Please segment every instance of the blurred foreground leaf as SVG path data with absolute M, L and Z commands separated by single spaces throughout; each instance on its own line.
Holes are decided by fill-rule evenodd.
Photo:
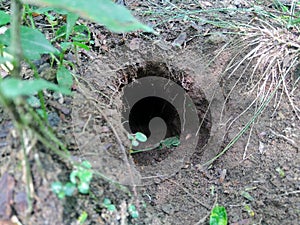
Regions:
M 41 32 L 36 29 L 31 28 L 22 26 L 21 29 L 21 40 L 23 53 L 24 57 L 31 60 L 35 60 L 39 59 L 41 54 L 54 53 L 58 53 L 58 50 L 51 45 L 50 43 Z M 3 35 L 0 35 L 0 43 L 1 43 L 5 45 L 10 46 L 11 38 L 11 32 L 9 28 Z
M 67 10 L 80 16 L 84 18 L 103 25 L 113 32 L 127 32 L 136 30 L 140 30 L 148 32 L 153 32 L 153 29 L 141 23 L 135 18 L 132 15 L 129 10 L 122 6 L 114 3 L 110 0 L 88 0 L 90 1 L 82 0 L 28 0 L 24 0 L 21 2 L 28 4 L 44 7 L 52 7 Z
M 71 91 L 63 87 L 60 87 L 57 85 L 42 79 L 30 80 L 22 80 L 14 78 L 7 78 L 0 82 L 0 93 L 7 98 L 12 99 L 13 99 L 20 96 L 28 96 L 36 94 L 39 91 L 45 90 L 46 89 L 62 93 L 63 94 L 71 94 Z
M 10 22 L 10 15 L 9 15 L 3 11 L 1 9 L 0 11 L 0 26 L 2 26 Z
M 63 66 L 61 66 L 57 71 L 57 73 L 56 78 L 58 83 L 60 87 L 64 87 L 68 89 L 72 89 L 71 88 L 73 84 L 73 77 L 70 71 Z

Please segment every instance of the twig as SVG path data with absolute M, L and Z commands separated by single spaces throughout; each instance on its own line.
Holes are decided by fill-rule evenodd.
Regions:
M 94 104 L 95 106 L 107 122 L 108 124 L 111 128 L 116 138 L 122 152 L 123 153 L 125 162 L 129 172 L 130 176 L 131 183 L 134 195 L 136 198 L 136 206 L 139 207 L 138 196 L 136 186 L 132 172 L 131 168 L 126 151 L 124 145 L 123 145 L 119 135 L 118 134 L 115 128 L 110 121 L 106 115 L 102 110 L 97 104 Z
M 273 135 L 274 134 L 276 136 L 285 140 L 295 148 L 298 150 L 299 150 L 300 143 L 298 143 L 295 141 L 283 135 L 276 132 L 270 128 L 269 129 Z
M 181 185 L 180 185 L 176 182 L 170 179 L 167 179 L 168 181 L 174 184 L 180 188 L 194 200 L 202 206 L 209 210 L 210 210 L 210 207 L 205 204 L 202 202 L 188 191 L 186 188 Z
M 281 196 L 284 196 L 292 194 L 300 194 L 300 190 L 295 190 L 297 191 L 286 192 L 288 193 L 281 194 Z
M 208 214 L 198 221 L 195 225 L 197 225 L 204 224 L 207 218 L 210 216 L 211 212 L 211 210 Z M 216 193 L 216 197 L 214 203 L 212 207 L 212 209 L 216 206 L 218 198 L 218 196 Z

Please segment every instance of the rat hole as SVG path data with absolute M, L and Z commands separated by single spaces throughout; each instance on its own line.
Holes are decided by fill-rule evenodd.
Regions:
M 130 133 L 140 132 L 146 135 L 148 139 L 145 143 L 142 143 L 138 146 L 134 147 L 134 150 L 146 149 L 152 147 L 159 142 L 168 138 L 176 137 L 180 138 L 181 132 L 181 126 L 182 122 L 178 113 L 174 106 L 168 101 L 162 98 L 154 96 L 145 97 L 139 100 L 129 109 L 127 107 L 126 97 L 123 95 L 123 104 L 126 109 L 122 113 L 123 115 L 122 122 L 126 130 Z M 199 133 L 199 141 L 196 149 L 201 149 L 208 141 L 211 125 L 211 116 L 208 107 L 209 105 L 203 93 L 200 88 L 193 86 L 194 82 L 193 77 L 189 76 L 187 72 L 161 62 L 148 61 L 144 64 L 138 64 L 130 65 L 125 68 L 118 71 L 118 78 L 116 85 L 120 91 L 127 85 L 132 83 L 137 79 L 154 76 L 166 78 L 171 80 L 183 88 L 193 101 L 196 107 L 199 120 L 203 122 Z M 161 149 L 157 148 L 147 151 L 131 154 L 137 166 L 147 166 L 155 165 L 164 160 L 174 151 L 176 151 L 177 147 L 171 146 L 170 148 L 164 147 Z M 129 110 L 129 116 L 125 116 L 128 111 Z M 138 92 L 134 94 L 138 96 Z
M 167 148 L 161 149 L 154 147 L 162 140 L 173 137 L 180 137 L 181 128 L 181 124 L 180 117 L 177 111 L 173 105 L 164 99 L 157 97 L 152 96 L 141 99 L 137 102 L 132 108 L 129 115 L 129 126 L 132 133 L 141 132 L 146 135 L 148 139 L 146 143 L 141 146 L 135 147 L 140 150 L 143 149 L 155 148 L 149 151 L 145 151 L 140 153 L 133 154 L 133 157 L 136 163 L 140 165 L 147 165 L 151 162 L 155 162 L 163 160 L 167 157 L 172 150 Z

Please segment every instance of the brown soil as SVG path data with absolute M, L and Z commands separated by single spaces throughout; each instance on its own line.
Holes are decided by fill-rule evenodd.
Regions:
M 70 167 L 38 144 L 38 151 L 33 149 L 29 156 L 35 194 L 31 216 L 26 218 L 26 211 L 29 207 L 26 201 L 26 181 L 19 161 L 24 158 L 12 125 L 4 112 L 0 112 L 0 152 L 2 156 L 0 160 L 0 204 L 8 208 L 9 212 L 0 208 L 0 224 L 7 224 L 12 215 L 16 215 L 23 224 L 79 224 L 75 222 L 84 210 L 89 214 L 86 224 L 208 224 L 210 211 L 215 204 L 224 205 L 227 211 L 229 224 L 244 225 L 249 224 L 298 224 L 300 220 L 300 169 L 299 144 L 300 130 L 299 121 L 284 94 L 277 109 L 276 102 L 272 101 L 254 123 L 225 154 L 208 167 L 202 166 L 225 147 L 254 115 L 256 111 L 255 104 L 244 113 L 243 112 L 256 97 L 256 93 L 245 91 L 249 83 L 246 77 L 239 79 L 243 66 L 231 76 L 224 72 L 235 51 L 232 47 L 219 51 L 233 36 L 223 34 L 227 29 L 217 29 L 208 24 L 199 25 L 199 30 L 183 20 L 173 20 L 156 27 L 162 34 L 158 36 L 135 33 L 124 35 L 111 34 L 98 25 L 89 24 L 95 43 L 92 52 L 79 52 L 80 63 L 78 70 L 78 83 L 72 99 L 65 98 L 63 106 L 55 107 L 53 102 L 48 103 L 50 111 L 59 116 L 59 124 L 54 128 L 70 150 L 76 161 L 87 159 L 98 173 L 93 178 L 90 195 L 76 195 L 60 201 L 50 190 L 51 183 L 56 180 L 67 181 Z M 128 154 L 130 146 L 123 120 L 124 104 L 122 100 L 123 88 L 140 77 L 157 76 L 169 79 L 181 86 L 189 95 L 196 107 L 199 120 L 203 121 L 199 134 L 196 150 L 186 142 L 176 148 L 133 155 Z M 162 8 L 164 3 L 132 0 L 127 2 L 128 6 L 147 23 L 151 17 L 142 17 L 141 11 L 153 7 Z M 127 215 L 126 208 L 131 203 L 138 205 L 140 216 L 135 220 Z M 199 1 L 203 7 L 224 7 L 225 1 Z M 118 210 L 111 213 L 102 206 L 103 198 L 109 198 Z M 218 13 L 224 19 L 234 17 L 240 20 L 247 20 L 249 15 Z M 194 1 L 188 1 L 182 6 L 179 0 L 174 2 L 184 9 L 195 9 Z M 244 1 L 226 1 L 229 6 L 234 6 L 236 2 L 237 6 L 250 7 L 250 3 Z M 176 47 L 174 42 L 183 32 L 188 36 Z M 300 93 L 295 91 L 293 98 L 299 108 Z M 179 126 L 175 124 L 171 132 L 178 134 L 177 130 Z M 159 23 L 159 19 L 148 23 Z M 236 87 L 232 88 L 238 79 Z

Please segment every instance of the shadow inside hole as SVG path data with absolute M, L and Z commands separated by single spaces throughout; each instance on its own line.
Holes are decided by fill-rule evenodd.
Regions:
M 132 133 L 141 132 L 149 138 L 151 136 L 151 132 L 149 128 L 150 121 L 156 117 L 162 118 L 165 123 L 167 127 L 166 134 L 163 138 L 166 138 L 176 136 L 180 136 L 181 127 L 181 123 L 179 115 L 177 111 L 173 105 L 164 99 L 157 97 L 152 96 L 141 99 L 137 102 L 132 108 L 129 115 L 129 123 L 130 129 Z M 159 129 L 159 127 L 156 128 Z
M 136 149 L 142 149 L 152 147 L 156 144 L 165 139 L 171 137 L 180 137 L 181 131 L 181 124 L 180 117 L 177 111 L 173 105 L 169 102 L 159 97 L 150 96 L 140 100 L 131 108 L 129 116 L 129 123 L 130 133 L 141 132 L 146 135 L 149 140 L 145 144 L 141 143 Z M 160 149 L 157 148 L 152 150 L 139 153 L 133 154 L 133 158 L 138 165 L 150 165 L 153 163 L 164 160 L 174 149 L 168 149 L 166 148 Z M 154 120 L 158 123 L 151 127 L 151 124 Z

